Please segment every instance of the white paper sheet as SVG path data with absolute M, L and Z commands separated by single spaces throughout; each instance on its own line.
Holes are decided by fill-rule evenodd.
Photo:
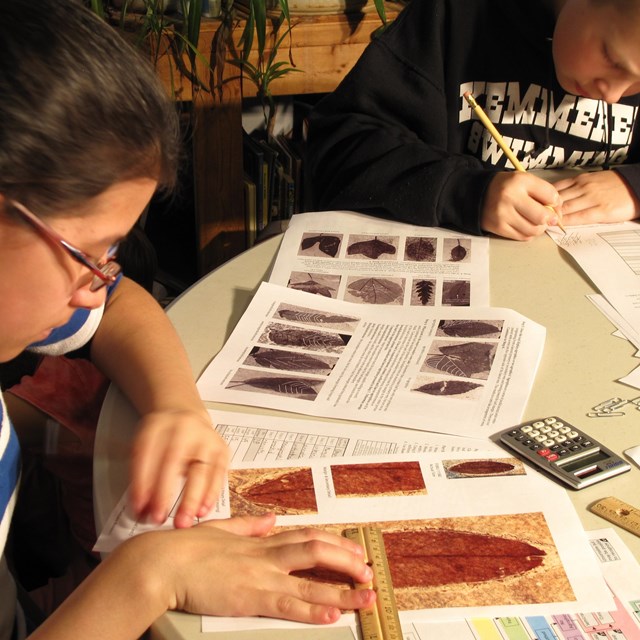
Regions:
M 489 239 L 457 233 L 443 229 L 414 226 L 346 211 L 300 213 L 293 216 L 285 233 L 269 281 L 273 283 L 337 299 L 370 304 L 425 307 L 442 306 L 489 306 Z
M 196 384 L 204 400 L 266 407 L 318 416 L 379 423 L 472 437 L 485 437 L 519 422 L 528 398 L 543 349 L 545 328 L 508 309 L 466 308 L 403 309 L 400 317 L 397 310 L 328 299 L 264 282 L 223 348 L 205 370 Z
M 588 225 L 577 227 L 568 227 L 566 236 L 553 228 L 547 232 L 558 245 L 570 254 L 609 302 L 632 327 L 640 327 L 640 222 L 626 222 L 615 224 Z

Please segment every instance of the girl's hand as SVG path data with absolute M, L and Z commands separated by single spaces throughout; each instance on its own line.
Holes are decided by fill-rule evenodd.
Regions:
M 214 505 L 221 490 L 229 459 L 227 445 L 213 427 L 206 411 L 162 411 L 148 414 L 142 418 L 133 446 L 131 458 L 131 479 L 130 500 L 136 513 L 148 515 L 155 523 L 162 523 L 167 519 L 172 500 L 180 478 L 186 477 L 186 482 L 174 521 L 175 528 L 192 527 L 195 518 L 205 516 Z
M 208 615 L 276 617 L 306 623 L 325 624 L 336 622 L 342 611 L 370 607 L 375 603 L 375 592 L 370 589 L 357 590 L 289 575 L 294 571 L 320 567 L 340 573 L 359 583 L 365 583 L 372 579 L 372 569 L 364 562 L 362 548 L 348 539 L 324 531 L 305 528 L 267 535 L 276 520 L 272 514 L 263 517 L 234 518 L 224 521 L 209 521 L 187 530 L 167 530 L 140 535 L 124 545 L 135 547 L 126 553 L 133 557 L 126 560 L 135 564 L 148 563 L 167 592 L 167 608 Z

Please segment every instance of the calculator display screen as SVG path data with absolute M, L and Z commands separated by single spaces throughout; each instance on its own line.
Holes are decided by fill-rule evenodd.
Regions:
M 578 472 L 575 474 L 582 477 L 589 474 L 590 471 L 596 472 L 600 470 L 597 465 L 597 463 L 610 458 L 610 456 L 599 449 L 598 451 L 592 454 L 579 458 L 578 460 L 570 461 L 566 464 L 558 464 L 565 472 L 570 473 Z

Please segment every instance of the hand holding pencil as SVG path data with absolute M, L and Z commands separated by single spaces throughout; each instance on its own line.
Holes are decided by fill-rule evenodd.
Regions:
M 473 95 L 468 91 L 464 93 L 464 97 L 467 101 L 482 123 L 489 132 L 509 160 L 518 172 L 526 173 L 525 169 L 514 153 L 506 143 L 504 139 L 481 107 L 477 103 Z M 546 204 L 545 207 L 553 212 L 557 219 L 556 225 L 566 234 L 566 230 L 561 223 L 561 214 L 553 204 Z

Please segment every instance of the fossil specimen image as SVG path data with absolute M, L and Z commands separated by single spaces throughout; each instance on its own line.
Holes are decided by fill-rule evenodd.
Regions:
M 575 596 L 543 514 L 539 512 L 458 517 L 367 523 L 382 530 L 397 605 L 401 611 L 452 607 L 495 606 L 575 601 Z M 320 570 L 298 573 L 312 578 L 339 583 L 346 582 L 345 577 Z M 321 526 L 335 533 L 358 524 L 345 524 Z
M 287 287 L 289 288 L 299 290 L 329 298 L 335 298 L 339 287 L 341 278 L 339 275 L 323 274 L 315 274 L 299 272 L 291 272 Z
M 424 306 L 428 305 L 433 306 L 435 301 L 435 290 L 436 282 L 432 279 L 415 279 L 413 282 L 413 286 L 411 304 L 414 305 L 420 305 Z
M 306 467 L 296 468 L 255 469 L 230 470 L 228 475 L 229 479 L 230 507 L 232 516 L 245 515 L 258 515 L 263 513 L 272 512 L 281 515 L 312 513 L 317 513 L 317 504 L 311 469 Z
M 405 250 L 405 260 L 409 261 L 424 262 L 434 262 L 436 259 L 436 248 L 437 242 L 435 238 L 415 237 L 408 237 L 406 241 Z
M 401 462 L 367 463 L 359 464 L 331 465 L 331 473 L 336 497 L 358 497 L 427 494 L 426 488 L 419 462 L 415 461 L 403 461 Z
M 470 282 L 466 280 L 455 280 L 453 281 L 446 281 L 443 283 L 442 302 L 443 305 L 454 306 L 470 306 Z
M 366 277 L 364 278 L 356 278 L 348 280 L 346 300 L 371 304 L 402 304 L 404 293 L 404 280 L 400 279 L 394 279 L 383 277 Z
M 431 345 L 427 356 L 421 369 L 423 371 L 437 371 L 458 377 L 487 379 L 495 356 L 497 344 L 484 342 L 468 342 L 448 344 L 443 341 L 435 340 Z
M 437 335 L 443 335 L 455 337 L 481 337 L 496 338 L 500 336 L 504 322 L 501 320 L 481 320 L 440 320 L 437 329 Z
M 350 316 L 330 313 L 283 303 L 279 305 L 275 315 L 277 318 L 302 324 L 319 325 L 325 325 L 346 330 L 355 330 L 360 319 L 354 316 Z
M 496 459 L 484 459 L 447 460 L 443 461 L 443 465 L 448 478 L 465 478 L 476 477 L 499 476 L 526 475 L 523 464 L 514 458 Z
M 381 256 L 388 254 L 392 256 L 396 254 L 397 250 L 395 245 L 390 241 L 393 239 L 381 240 L 376 235 L 373 239 L 356 241 L 348 245 L 346 253 L 350 256 L 363 256 L 372 260 L 376 260 Z
M 320 256 L 323 255 L 335 258 L 338 254 L 342 238 L 341 235 L 323 234 L 315 235 L 305 233 L 301 242 L 299 254 L 307 255 L 311 254 Z
M 443 251 L 446 260 L 450 262 L 458 262 L 469 261 L 471 248 L 471 240 L 467 238 L 445 238 L 443 242 L 444 247 Z
M 327 331 L 316 330 L 309 328 L 300 328 L 278 323 L 269 323 L 258 340 L 261 343 L 282 346 L 297 347 L 317 351 L 340 353 L 348 343 L 351 337 L 350 335 Z
M 315 400 L 325 380 L 309 378 L 293 374 L 288 375 L 282 374 L 273 374 L 269 372 L 260 373 L 253 370 L 239 368 L 226 386 L 227 389 L 247 390 L 275 395 L 291 396 L 297 399 L 310 400 Z
M 482 386 L 475 383 L 462 380 L 442 380 L 423 384 L 414 388 L 414 390 L 425 394 L 437 396 L 456 396 L 465 395 L 474 390 Z
M 274 369 L 292 371 L 297 371 L 321 375 L 329 375 L 336 363 L 338 358 L 323 357 L 294 351 L 270 349 L 261 347 L 254 347 L 245 360 L 243 364 L 249 366 L 257 366 L 269 369 Z

